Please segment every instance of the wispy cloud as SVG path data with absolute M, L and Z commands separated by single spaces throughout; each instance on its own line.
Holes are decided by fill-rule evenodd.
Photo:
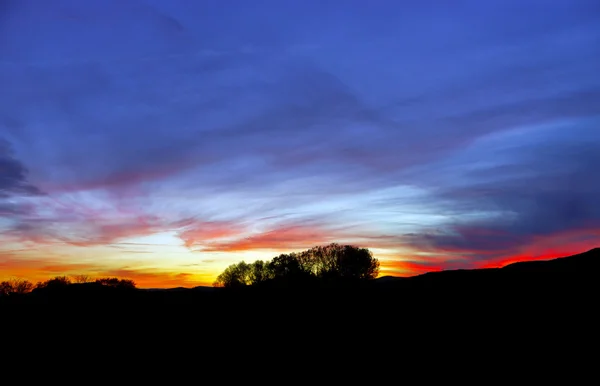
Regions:
M 335 241 L 336 235 L 325 229 L 319 229 L 318 227 L 307 225 L 295 225 L 263 231 L 240 239 L 230 241 L 209 243 L 200 250 L 210 252 L 236 252 L 250 250 L 292 251 L 302 249 L 307 249 L 313 246 Z
M 41 195 L 42 193 L 39 189 L 28 182 L 27 177 L 28 170 L 14 155 L 10 143 L 6 140 L 0 137 L 0 199 L 5 199 L 13 195 L 18 196 L 24 196 Z

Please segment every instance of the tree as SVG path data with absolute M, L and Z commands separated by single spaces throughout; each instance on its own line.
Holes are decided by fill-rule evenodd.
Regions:
M 42 284 L 44 288 L 54 289 L 63 288 L 71 284 L 71 279 L 67 276 L 57 276 L 53 278 L 48 280 Z
M 72 275 L 73 282 L 76 283 L 80 284 L 92 282 L 93 281 L 91 277 L 88 275 L 83 274 L 80 274 L 76 275 Z
M 218 276 L 212 286 L 219 287 L 232 288 L 245 286 L 251 284 L 251 274 L 252 270 L 251 266 L 243 261 L 239 263 L 230 265 Z
M 34 287 L 36 291 L 56 291 L 54 290 L 62 291 L 71 284 L 71 280 L 66 276 L 57 276 L 53 278 L 42 282 L 38 282 Z
M 136 284 L 134 280 L 128 279 L 121 279 L 119 284 L 118 288 L 127 289 L 134 289 L 136 288 Z
M 13 288 L 13 292 L 19 294 L 23 294 L 31 292 L 33 290 L 34 286 L 30 281 L 23 279 L 16 278 L 16 279 L 11 280 Z
M 34 287 L 33 283 L 27 280 L 19 278 L 12 278 L 11 280 L 0 282 L 0 296 L 4 295 L 17 294 L 24 294 L 28 293 L 32 291 Z
M 306 272 L 316 276 L 318 272 L 319 268 L 318 262 L 314 254 L 314 248 L 299 253 L 297 254 L 293 254 L 296 258 L 301 266 L 302 270 Z
M 250 265 L 243 261 L 229 266 L 215 280 L 214 285 L 218 287 L 240 287 L 258 284 L 269 281 L 303 283 L 317 279 L 324 281 L 338 280 L 353 281 L 375 279 L 379 273 L 379 263 L 368 249 L 349 245 L 342 245 L 333 243 L 325 246 L 318 246 L 299 253 L 282 254 L 273 258 L 270 262 L 256 261 Z
M 263 283 L 273 278 L 273 273 L 268 264 L 261 260 L 258 260 L 251 264 L 250 263 L 249 280 L 250 284 L 253 285 Z
M 273 273 L 273 278 L 279 280 L 284 279 L 288 280 L 298 279 L 304 277 L 310 276 L 310 272 L 304 269 L 299 260 L 296 254 L 292 253 L 293 254 L 282 254 L 272 259 L 272 260 L 269 264 L 269 268 Z
M 338 253 L 336 254 L 338 275 L 343 278 L 356 279 L 373 279 L 377 277 L 379 273 L 379 269 L 380 265 L 378 260 L 374 258 L 371 252 L 367 249 L 347 245 L 345 246 L 336 246 Z
M 12 288 L 9 282 L 7 281 L 3 281 L 1 282 L 0 283 L 0 296 L 6 296 L 10 294 L 12 289 Z

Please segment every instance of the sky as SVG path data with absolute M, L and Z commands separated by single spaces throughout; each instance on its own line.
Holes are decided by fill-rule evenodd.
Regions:
M 140 288 L 209 285 L 226 266 L 243 260 L 247 262 L 335 242 L 369 248 L 381 263 L 381 275 L 410 276 L 433 270 L 496 267 L 514 261 L 549 258 L 582 252 L 600 245 L 600 3 L 596 0 L 423 0 L 419 1 L 309 0 L 0 0 L 0 280 L 18 276 L 35 282 L 59 275 L 116 276 L 135 280 Z

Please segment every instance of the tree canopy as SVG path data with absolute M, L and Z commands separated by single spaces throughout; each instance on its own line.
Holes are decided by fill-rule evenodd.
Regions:
M 5 281 L 0 282 L 0 296 L 4 296 L 12 294 L 24 294 L 28 293 L 32 291 L 34 287 L 33 283 L 27 280 L 18 278 L 12 278 L 11 280 Z
M 334 243 L 324 246 L 317 246 L 299 253 L 282 254 L 267 262 L 259 260 L 249 264 L 243 261 L 229 266 L 218 276 L 213 285 L 217 287 L 233 288 L 256 285 L 271 282 L 282 282 L 296 284 L 312 282 L 343 281 L 362 281 L 376 278 L 379 272 L 379 262 L 368 249 L 349 245 L 342 245 Z

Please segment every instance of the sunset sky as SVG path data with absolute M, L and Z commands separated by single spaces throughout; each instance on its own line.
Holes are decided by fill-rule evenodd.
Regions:
M 116 276 L 135 280 L 140 288 L 210 285 L 218 273 L 233 262 L 263 259 L 332 242 L 368 247 L 381 262 L 381 275 L 409 276 L 432 270 L 499 266 L 507 262 L 579 253 L 600 245 L 600 2 L 596 0 L 422 0 L 418 1 L 338 0 L 0 0 L 0 280 L 17 276 L 36 282 L 58 275 Z

